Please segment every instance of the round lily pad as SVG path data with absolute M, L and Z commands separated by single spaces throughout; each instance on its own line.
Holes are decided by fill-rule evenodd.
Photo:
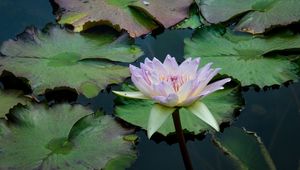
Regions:
M 300 0 L 201 0 L 197 0 L 199 6 L 202 14 L 207 21 L 211 23 L 218 23 L 226 21 L 239 15 L 244 15 L 241 19 L 236 26 L 237 30 L 254 34 L 258 34 L 264 32 L 272 27 L 280 25 L 287 25 L 300 20 Z
M 11 72 L 18 77 L 23 77 L 28 79 L 35 95 L 43 94 L 46 89 L 53 89 L 56 87 L 67 87 L 75 89 L 79 92 L 90 98 L 95 96 L 109 84 L 118 83 L 130 75 L 128 67 L 118 65 L 116 62 L 132 62 L 142 55 L 142 51 L 126 38 L 123 37 L 119 39 L 116 35 L 110 33 L 94 34 L 81 34 L 69 32 L 56 26 L 48 26 L 45 33 L 34 28 L 27 28 L 24 33 L 18 36 L 16 40 L 8 40 L 2 44 L 0 51 L 5 57 L 0 57 L 0 73 L 5 70 Z
M 22 104 L 25 105 L 27 103 L 28 99 L 24 97 L 20 91 L 6 91 L 0 90 L 0 118 L 6 117 L 5 116 L 5 114 L 7 114 L 11 108 L 12 108 L 18 104 Z
M 136 153 L 132 148 L 132 142 L 124 140 L 123 137 L 132 131 L 122 128 L 112 117 L 98 114 L 91 114 L 91 111 L 79 105 L 72 106 L 67 104 L 61 104 L 48 108 L 42 105 L 33 105 L 26 107 L 18 107 L 13 109 L 8 115 L 8 120 L 0 122 L 0 169 L 92 169 L 100 169 L 105 168 L 107 164 L 110 167 L 117 167 L 120 169 L 127 167 L 136 157 Z
M 286 34 L 280 34 L 268 37 L 247 35 L 243 35 L 235 34 L 227 28 L 227 30 L 219 27 L 204 27 L 206 28 L 197 29 L 194 33 L 191 39 L 185 39 L 185 58 L 192 57 L 201 57 L 201 64 L 204 64 L 212 62 L 214 67 L 218 67 L 222 69 L 219 73 L 229 75 L 241 82 L 242 86 L 256 85 L 260 87 L 275 85 L 279 85 L 290 80 L 298 81 L 298 70 L 299 68 L 297 64 L 291 61 L 285 56 L 275 53 L 281 51 L 293 50 L 300 47 L 300 35 Z
M 211 94 L 204 98 L 201 102 L 205 103 L 219 124 L 225 122 L 229 122 L 233 121 L 235 111 L 241 108 L 243 104 L 243 100 L 240 91 L 238 87 L 232 87 Z M 150 100 L 141 100 L 119 97 L 117 99 L 115 114 L 120 118 L 127 122 L 136 126 L 142 127 L 143 129 L 147 129 L 147 127 L 150 111 L 154 104 L 154 101 Z M 184 108 L 179 109 L 182 128 L 196 135 L 212 129 L 212 128 L 192 113 Z M 175 130 L 172 118 L 170 116 L 160 128 L 157 132 L 165 136 L 171 133 L 175 132 Z M 133 90 L 135 87 L 123 85 L 123 90 L 126 91 Z
M 182 20 L 188 17 L 189 7 L 193 1 L 191 0 L 163 0 L 165 1 L 157 0 L 103 0 L 83 1 L 65 0 L 53 0 L 58 5 L 60 9 L 57 13 L 60 24 L 69 24 L 74 26 L 74 31 L 78 32 L 96 25 L 110 25 L 119 30 L 124 29 L 133 37 L 137 37 L 150 32 L 159 26 L 157 23 L 167 28 L 176 24 Z

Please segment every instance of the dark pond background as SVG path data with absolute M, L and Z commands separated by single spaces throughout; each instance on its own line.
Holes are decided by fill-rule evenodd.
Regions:
M 243 92 L 246 104 L 245 108 L 233 124 L 233 126 L 244 127 L 248 130 L 256 132 L 261 138 L 271 155 L 275 163 L 276 167 L 280 170 L 300 170 L 300 91 L 300 83 L 294 83 L 287 86 L 283 86 L 278 89 L 270 89 L 263 91 L 256 92 L 253 88 Z M 52 8 L 50 4 L 47 0 L 0 0 L 0 43 L 22 32 L 28 26 L 33 25 L 39 28 L 43 28 L 48 23 L 55 22 L 55 18 L 52 12 Z M 157 143 L 152 140 L 148 140 L 144 131 L 139 131 L 138 134 L 140 138 L 137 147 L 139 154 L 137 160 L 129 170 L 143 170 L 184 169 L 184 167 L 179 149 L 178 144 L 169 144 L 162 142 Z M 183 39 L 191 36 L 193 30 L 185 30 L 177 31 L 167 30 L 156 37 L 148 36 L 144 39 L 136 39 L 136 43 L 145 51 L 145 55 L 138 61 L 142 61 L 146 56 L 152 58 L 154 56 L 162 60 L 168 53 L 176 57 L 179 61 L 183 61 Z M 204 139 L 200 140 L 196 139 L 187 141 L 187 146 L 195 169 L 216 170 L 233 169 L 233 163 L 222 153 L 213 146 L 209 134 Z M 92 100 L 88 100 L 82 97 L 77 98 L 79 103 L 86 104 L 90 104 L 89 106 L 95 110 L 101 108 L 108 113 L 113 113 L 113 102 L 114 96 L 109 92 L 104 91 Z

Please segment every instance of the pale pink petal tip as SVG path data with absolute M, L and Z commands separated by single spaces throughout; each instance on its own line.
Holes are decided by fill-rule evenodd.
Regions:
M 231 81 L 231 78 L 228 78 L 224 79 L 226 82 L 227 83 Z
M 130 63 L 129 68 L 132 75 L 136 70 L 136 69 L 140 69 L 135 66 L 131 64 Z
M 153 64 L 152 63 L 152 62 L 149 58 L 145 58 L 144 64 L 145 63 L 147 65 Z
M 200 63 L 200 58 L 196 58 L 192 61 L 196 64 L 199 65 Z
M 162 62 L 155 57 L 154 57 L 152 61 L 156 63 L 157 64 L 158 63 L 162 64 Z

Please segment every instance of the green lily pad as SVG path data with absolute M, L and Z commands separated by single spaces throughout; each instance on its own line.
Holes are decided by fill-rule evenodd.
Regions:
M 88 97 L 94 97 L 109 84 L 118 83 L 130 75 L 128 67 L 117 65 L 113 61 L 122 62 L 130 62 L 135 61 L 138 57 L 142 55 L 142 51 L 125 38 L 116 39 L 119 38 L 113 34 L 104 33 L 102 34 L 81 34 L 71 33 L 65 30 L 55 26 L 49 26 L 46 32 L 42 32 L 33 28 L 26 29 L 25 32 L 18 36 L 16 40 L 8 40 L 2 44 L 0 51 L 6 57 L 0 57 L 0 73 L 4 70 L 11 72 L 18 77 L 24 77 L 28 79 L 35 95 L 43 94 L 46 89 L 52 89 L 56 87 L 67 87 L 76 89 L 80 93 L 82 93 Z
M 275 51 L 294 49 L 300 47 L 300 35 L 286 34 L 280 34 L 270 37 L 266 37 L 246 35 L 237 35 L 228 30 L 215 27 L 205 27 L 207 28 L 198 29 L 193 35 L 191 39 L 185 39 L 185 57 L 201 57 L 201 64 L 212 62 L 214 67 L 223 68 L 220 72 L 222 74 L 226 74 L 241 81 L 242 86 L 257 85 L 260 87 L 269 86 L 277 84 L 281 84 L 287 81 L 292 80 L 297 81 L 298 77 L 297 73 L 298 65 L 291 61 L 285 56 L 281 56 L 275 53 L 271 55 L 271 52 L 277 52 Z M 266 54 L 270 54 L 267 57 Z
M 105 25 L 110 25 L 119 30 L 124 29 L 133 37 L 137 37 L 150 32 L 159 26 L 155 23 L 157 22 L 166 28 L 167 28 L 176 24 L 182 20 L 188 17 L 188 11 L 189 7 L 193 1 L 191 0 L 142 0 L 144 1 L 136 0 L 102 0 L 84 1 L 62 0 L 53 0 L 61 9 L 57 14 L 58 15 L 60 24 L 69 24 L 74 26 L 74 31 L 78 32 L 93 26 L 107 24 Z
M 272 159 L 269 153 L 259 137 L 258 137 L 256 133 L 248 131 L 236 127 L 232 127 L 225 130 L 224 134 L 213 137 L 213 141 L 219 149 L 223 152 L 235 162 L 240 169 L 245 170 L 256 170 L 260 169 L 269 170 L 275 170 L 276 168 Z
M 215 92 L 216 93 L 211 94 L 203 99 L 202 102 L 206 104 L 219 124 L 223 122 L 231 122 L 234 117 L 234 111 L 240 108 L 243 104 L 243 100 L 240 91 L 238 87 L 231 88 Z M 150 111 L 154 103 L 152 100 L 141 100 L 118 97 L 116 104 L 116 108 L 115 112 L 116 116 L 131 124 L 147 129 L 147 127 Z M 210 130 L 212 130 L 210 126 L 205 123 L 185 108 L 179 109 L 182 126 L 182 128 L 196 135 L 204 132 Z M 175 132 L 175 130 L 172 118 L 173 117 L 169 117 L 157 132 L 165 136 L 171 133 Z M 128 86 L 124 85 L 122 90 L 126 91 L 135 90 L 132 86 Z
M 296 0 L 201 0 L 198 4 L 201 10 L 202 14 L 207 21 L 211 23 L 218 23 L 226 21 L 238 15 L 245 14 L 242 18 L 238 23 L 236 27 L 237 30 L 254 34 L 262 33 L 273 26 L 282 25 L 287 25 L 300 20 L 300 1 Z
M 184 29 L 188 28 L 195 29 L 199 27 L 201 27 L 205 25 L 205 21 L 202 16 L 199 15 L 198 7 L 196 5 L 192 5 L 189 12 L 189 18 L 186 19 L 182 21 L 174 27 L 177 29 Z
M 26 99 L 23 95 L 22 97 L 22 93 L 18 91 L 4 91 L 0 90 L 0 118 L 4 118 L 5 116 L 9 111 L 9 110 L 18 104 L 22 104 L 25 105 L 27 103 L 28 99 Z
M 112 117 L 108 116 L 91 114 L 91 111 L 79 105 L 72 106 L 67 104 L 60 104 L 50 108 L 40 105 L 33 105 L 26 107 L 17 107 L 9 113 L 7 121 L 1 121 L 0 126 L 0 169 L 71 169 L 98 169 L 105 168 L 107 164 L 122 169 L 128 166 L 136 157 L 136 153 L 132 148 L 132 142 L 125 141 L 122 136 L 127 134 L 131 131 L 121 127 Z

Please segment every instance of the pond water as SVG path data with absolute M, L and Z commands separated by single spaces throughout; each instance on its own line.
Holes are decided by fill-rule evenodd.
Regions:
M 300 83 L 295 83 L 287 86 L 283 86 L 278 89 L 272 89 L 262 90 L 258 92 L 251 88 L 243 91 L 244 98 L 246 103 L 245 108 L 235 120 L 232 126 L 245 127 L 247 130 L 256 132 L 267 148 L 278 170 L 285 170 L 300 169 L 300 135 L 299 131 L 300 127 Z M 47 1 L 25 0 L 0 0 L 1 17 L 0 28 L 0 42 L 14 37 L 25 29 L 26 26 L 34 25 L 39 28 L 43 28 L 48 23 L 55 21 L 50 3 Z M 157 142 L 148 139 L 144 131 L 138 131 L 139 141 L 137 147 L 139 155 L 137 160 L 129 170 L 178 169 L 184 169 L 184 165 L 180 153 L 178 144 L 169 144 L 163 141 Z M 179 31 L 167 30 L 165 32 L 155 37 L 149 36 L 143 39 L 136 39 L 136 43 L 145 51 L 145 55 L 138 60 L 141 61 L 146 57 L 156 57 L 162 60 L 168 53 L 174 56 L 181 62 L 183 59 L 183 39 L 191 36 L 192 30 L 183 30 Z M 201 139 L 188 140 L 187 145 L 195 169 L 217 170 L 230 169 L 234 166 L 228 157 L 214 147 L 211 141 L 211 136 L 207 135 L 205 138 Z M 81 96 L 77 100 L 83 104 L 88 104 L 95 110 L 102 108 L 108 113 L 112 113 L 114 96 L 110 92 L 104 91 L 92 100 L 88 100 Z

